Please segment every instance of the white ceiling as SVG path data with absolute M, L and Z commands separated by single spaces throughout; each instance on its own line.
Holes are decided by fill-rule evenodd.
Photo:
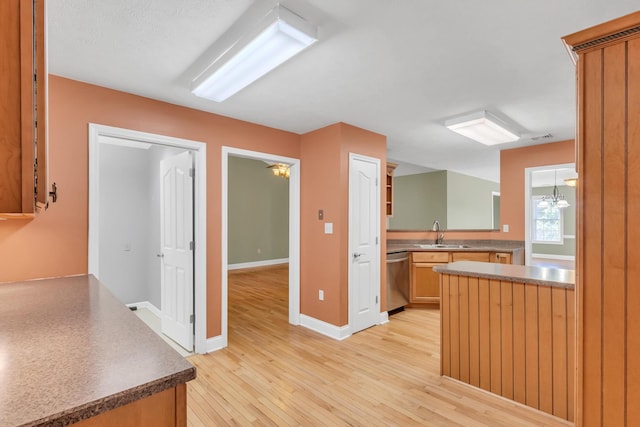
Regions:
M 499 149 L 574 138 L 575 121 L 574 67 L 560 37 L 637 10 L 638 0 L 292 0 L 280 2 L 319 25 L 320 42 L 227 100 L 220 104 L 193 96 L 188 87 L 199 70 L 194 69 L 203 54 L 253 2 L 247 0 L 48 0 L 49 73 L 301 134 L 341 121 L 388 136 L 388 159 L 435 170 L 446 169 L 499 182 Z M 525 136 L 519 142 L 487 147 L 449 131 L 442 124 L 448 117 L 484 108 L 513 120 Z M 535 143 L 529 137 L 549 133 L 553 137 Z M 276 0 L 255 0 L 274 4 Z

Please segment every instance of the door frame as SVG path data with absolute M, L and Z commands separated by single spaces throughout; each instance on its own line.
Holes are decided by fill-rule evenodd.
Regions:
M 194 216 L 193 220 L 195 249 L 194 254 L 194 294 L 195 334 L 194 338 L 195 352 L 203 354 L 207 352 L 206 325 L 206 217 L 206 144 L 201 142 L 104 125 L 89 123 L 89 211 L 88 244 L 88 273 L 99 277 L 99 172 L 99 160 L 98 145 L 100 136 L 119 138 L 127 141 L 131 141 L 131 145 L 141 142 L 187 149 L 193 152 L 194 164 L 196 172 L 194 178 Z
M 288 286 L 289 292 L 289 323 L 293 325 L 300 325 L 300 160 L 272 154 L 223 146 L 221 164 L 222 197 L 221 206 L 221 258 L 222 263 L 221 274 L 221 328 L 223 347 L 228 346 L 228 157 L 232 156 L 277 163 L 285 163 L 290 164 L 289 190 L 289 280 Z
M 349 155 L 349 185 L 348 208 L 348 225 L 349 229 L 348 238 L 348 295 L 349 300 L 348 307 L 349 325 L 350 333 L 352 333 L 352 321 L 354 306 L 353 289 L 354 287 L 351 255 L 354 251 L 351 231 L 354 226 L 354 221 L 351 203 L 351 183 L 352 163 L 355 159 L 374 163 L 376 165 L 377 209 L 375 210 L 376 218 L 375 222 L 377 238 L 377 248 L 374 252 L 373 263 L 374 261 L 374 282 L 376 285 L 376 291 L 378 299 L 378 312 L 376 325 L 384 322 L 383 317 L 380 312 L 381 302 L 381 282 L 380 277 L 381 263 L 380 244 L 381 236 L 380 230 L 381 228 L 381 163 L 381 159 L 350 152 Z

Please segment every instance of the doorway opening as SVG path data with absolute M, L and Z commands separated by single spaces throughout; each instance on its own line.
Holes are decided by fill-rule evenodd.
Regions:
M 228 282 L 229 260 L 229 165 L 230 157 L 256 160 L 271 164 L 280 163 L 289 165 L 288 205 L 288 251 L 287 256 L 289 265 L 288 274 L 288 298 L 289 312 L 288 319 L 290 324 L 299 326 L 300 320 L 300 188 L 300 160 L 276 155 L 228 147 L 222 147 L 222 239 L 221 243 L 222 263 L 221 327 L 222 341 L 219 348 L 228 346 Z
M 525 168 L 525 265 L 570 269 L 575 269 L 576 238 L 576 204 L 575 189 L 565 183 L 565 179 L 576 178 L 575 163 L 568 163 Z
M 206 299 L 206 205 L 205 201 L 206 147 L 204 143 L 95 124 L 89 124 L 89 249 L 88 271 L 95 276 L 125 304 L 147 310 L 160 317 L 162 331 L 189 351 L 206 353 Z M 177 227 L 189 249 L 183 251 L 178 244 L 178 252 L 183 252 L 189 257 L 181 261 L 186 267 L 186 271 L 168 262 L 176 253 L 169 254 L 163 241 L 162 208 L 163 203 L 161 167 L 176 158 L 188 159 L 183 168 L 192 176 L 186 180 L 186 193 L 192 201 L 181 199 L 173 205 L 189 207 L 175 216 L 184 226 Z M 175 332 L 182 327 L 182 340 Z M 170 271 L 177 271 L 177 275 L 170 276 Z M 185 276 L 183 281 L 171 280 Z

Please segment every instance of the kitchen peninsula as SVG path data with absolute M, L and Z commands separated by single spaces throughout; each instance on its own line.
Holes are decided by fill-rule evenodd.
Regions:
M 575 393 L 574 389 L 576 344 L 575 331 L 575 272 L 570 270 L 466 261 L 462 261 L 434 267 L 435 272 L 440 273 L 441 304 L 441 374 L 570 421 L 574 419 Z
M 81 427 L 101 425 L 138 426 L 186 426 L 186 382 L 195 378 L 195 368 L 171 348 L 91 275 L 69 277 L 0 284 L 0 406 L 0 426 L 76 425 Z

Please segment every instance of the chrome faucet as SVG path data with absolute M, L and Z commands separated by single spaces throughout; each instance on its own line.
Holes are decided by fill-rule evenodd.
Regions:
M 442 244 L 444 240 L 444 233 L 440 231 L 440 225 L 438 220 L 434 220 L 432 227 L 432 231 L 436 231 L 436 239 L 435 244 Z

